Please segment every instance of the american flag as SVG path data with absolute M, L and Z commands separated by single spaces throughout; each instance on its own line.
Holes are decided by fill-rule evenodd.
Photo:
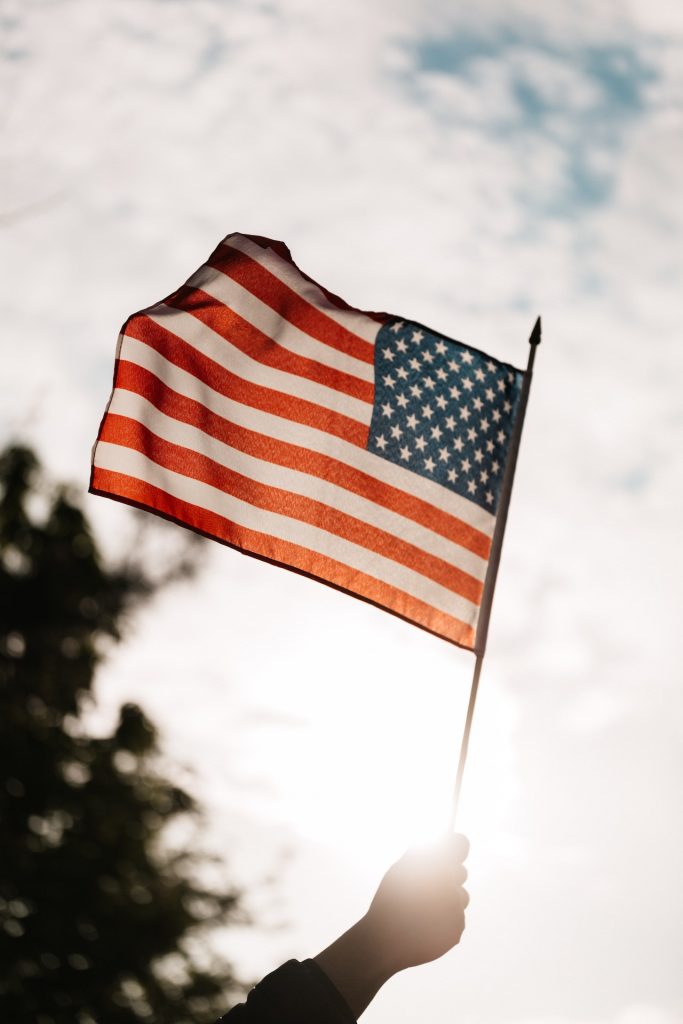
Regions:
M 188 282 L 163 301 L 129 318 L 120 334 L 112 393 L 93 452 L 91 491 L 146 508 L 239 549 L 309 575 L 370 601 L 464 648 L 477 649 L 482 601 L 492 581 L 490 557 L 503 483 L 521 403 L 523 372 L 410 320 L 354 309 L 299 271 L 283 243 L 238 233 L 229 235 Z

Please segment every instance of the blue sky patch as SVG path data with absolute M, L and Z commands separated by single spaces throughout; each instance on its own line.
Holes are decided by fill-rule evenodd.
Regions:
M 431 106 L 434 102 L 427 85 L 427 76 L 444 75 L 460 79 L 470 87 L 486 89 L 485 69 L 498 62 L 508 73 L 508 87 L 512 105 L 502 106 L 498 113 L 493 107 L 486 123 L 480 124 L 510 146 L 512 159 L 519 160 L 519 148 L 527 138 L 533 142 L 535 136 L 544 136 L 559 143 L 566 154 L 563 176 L 543 191 L 532 187 L 522 200 L 532 213 L 560 218 L 575 215 L 578 210 L 602 205 L 611 198 L 619 153 L 629 126 L 647 107 L 647 89 L 657 76 L 635 47 L 624 43 L 567 48 L 537 41 L 507 28 L 489 36 L 458 33 L 447 38 L 419 40 L 413 47 L 414 69 L 409 85 L 417 101 Z M 546 91 L 536 68 L 525 73 L 524 55 L 530 52 L 558 65 L 558 74 L 569 71 L 585 86 L 585 97 L 562 88 L 550 77 Z M 467 120 L 454 105 L 450 112 L 441 103 L 434 115 L 454 126 Z

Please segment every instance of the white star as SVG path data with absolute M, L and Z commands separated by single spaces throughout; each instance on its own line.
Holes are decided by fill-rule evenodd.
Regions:
M 491 465 L 491 469 L 494 474 L 497 474 L 499 470 L 500 466 L 498 461 L 494 460 Z
M 512 383 L 514 380 L 514 374 L 512 371 L 508 371 L 508 373 L 507 377 L 509 382 Z
M 456 425 L 454 417 L 450 415 L 446 418 L 445 423 L 446 427 L 450 430 L 454 430 Z
M 440 394 L 436 399 L 436 403 L 439 409 L 444 410 L 447 404 L 446 400 L 443 395 Z
M 491 453 L 494 451 L 494 443 L 493 441 L 489 439 L 486 443 L 486 447 L 488 452 Z
M 414 342 L 419 343 L 424 337 L 424 333 L 420 330 L 412 331 L 412 338 Z
M 486 389 L 485 393 L 486 397 L 489 401 L 493 401 L 493 400 L 495 396 L 493 389 L 489 387 L 489 388 Z
M 467 406 L 463 406 L 460 410 L 459 414 L 461 419 L 465 421 L 469 420 L 471 414 Z
M 429 471 L 429 472 L 433 472 L 435 468 L 435 464 L 432 458 L 429 457 L 425 460 L 424 465 L 425 469 Z
M 410 387 L 410 391 L 413 397 L 420 398 L 422 394 L 422 389 L 419 385 L 415 384 Z
M 487 491 L 485 496 L 487 503 L 492 504 L 493 504 L 494 497 L 491 491 Z
M 431 428 L 431 434 L 432 438 L 436 440 L 440 440 L 442 436 L 442 432 L 438 425 Z
M 469 366 L 473 361 L 473 354 L 466 350 L 462 354 L 461 359 Z
M 421 452 L 426 448 L 427 443 L 423 437 L 419 436 L 416 440 L 416 445 L 417 449 Z
M 418 422 L 417 418 L 414 414 L 408 415 L 407 422 L 409 428 L 414 430 L 416 427 Z
M 458 372 L 460 368 L 459 365 L 455 359 L 451 359 L 448 364 L 450 369 L 454 372 Z
M 384 376 L 383 381 L 385 385 L 389 387 L 394 388 L 395 384 L 394 378 L 389 374 Z
M 483 382 L 485 378 L 485 374 L 481 368 L 477 368 L 475 371 L 475 376 L 478 381 Z
M 403 432 L 398 424 L 392 426 L 390 431 L 393 438 L 397 440 L 401 438 Z
M 490 359 L 486 364 L 487 368 L 490 372 L 494 372 L 496 368 L 496 366 Z
M 491 414 L 494 421 L 494 422 L 498 423 L 501 419 L 501 415 L 500 411 L 496 408 L 494 408 Z
M 437 376 L 442 382 L 446 380 L 448 376 L 446 372 L 443 367 L 439 367 L 436 373 Z
M 393 333 L 397 334 L 401 330 L 404 325 L 402 321 L 398 321 L 392 325 L 390 329 Z
M 392 349 L 387 347 L 383 349 L 383 355 L 387 360 L 391 362 L 395 359 L 395 354 Z
M 423 359 L 427 362 L 431 364 L 433 361 L 434 357 L 432 353 L 428 350 L 425 350 L 423 354 Z
M 377 437 L 375 442 L 377 446 L 383 451 L 385 450 L 387 442 L 384 436 L 381 435 Z
M 396 344 L 397 351 L 404 353 L 407 351 L 407 344 L 403 339 L 399 339 Z
M 467 432 L 468 440 L 472 442 L 476 440 L 477 434 L 475 427 L 470 427 Z
M 464 446 L 463 438 L 457 437 L 454 442 L 454 447 L 457 452 L 461 452 Z
M 397 403 L 401 408 L 405 408 L 409 405 L 408 400 L 404 394 L 400 394 L 397 398 Z
M 502 379 L 498 379 L 497 382 L 497 387 L 498 391 L 502 393 L 503 392 L 505 391 L 505 381 Z
M 503 444 L 505 442 L 506 436 L 503 430 L 497 432 L 497 439 L 499 444 Z
M 474 386 L 474 382 L 469 378 L 463 378 L 462 383 L 467 391 L 471 391 Z
M 475 482 L 470 480 L 467 485 L 468 491 L 468 493 L 473 494 L 474 494 L 476 490 L 476 486 Z
M 435 387 L 435 383 L 433 378 L 429 377 L 425 377 L 423 383 L 428 389 L 433 391 Z
M 390 418 L 394 411 L 391 405 L 387 402 L 381 406 L 384 417 Z
M 463 472 L 467 473 L 469 472 L 471 468 L 471 464 L 467 458 L 466 457 L 463 461 L 462 459 L 461 467 L 463 471 Z
M 422 406 L 422 414 L 423 418 L 432 419 L 433 411 L 429 405 Z
M 512 409 L 512 406 L 510 401 L 506 400 L 503 404 L 503 408 L 505 413 L 510 414 Z
M 436 352 L 440 355 L 444 355 L 447 351 L 446 346 L 442 340 L 440 340 L 435 347 Z
M 483 453 L 481 449 L 477 449 L 474 454 L 475 459 L 477 463 L 481 463 L 483 460 Z M 396 428 L 391 428 L 394 429 Z
M 489 475 L 488 473 L 485 469 L 480 472 L 480 479 L 481 483 L 486 484 L 488 481 Z
M 443 462 L 447 462 L 449 458 L 449 454 L 446 448 L 444 447 L 439 450 L 439 459 Z
M 399 366 L 396 371 L 399 379 L 404 380 L 408 379 L 408 373 L 404 366 Z
M 420 362 L 415 356 L 408 362 L 411 368 L 416 371 L 420 371 Z
M 480 429 L 485 432 L 488 430 L 490 425 L 488 419 L 484 418 L 482 418 L 480 422 Z
M 476 396 L 473 401 L 473 405 L 476 411 L 480 411 L 482 409 L 483 405 L 482 400 L 477 396 Z
M 457 473 L 454 468 L 449 469 L 447 474 L 449 482 L 454 483 L 457 477 Z
M 400 449 L 400 456 L 402 460 L 407 461 L 409 460 L 411 454 L 409 449 L 406 445 Z
M 450 394 L 452 398 L 456 400 L 460 398 L 461 392 L 459 388 L 453 385 L 450 389 Z

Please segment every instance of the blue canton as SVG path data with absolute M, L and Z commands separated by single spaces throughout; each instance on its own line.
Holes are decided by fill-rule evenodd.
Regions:
M 500 499 L 502 480 L 520 396 L 523 373 L 461 343 L 432 332 L 414 322 L 389 320 L 379 330 L 375 345 L 375 398 L 367 447 L 369 451 L 454 491 L 495 515 Z

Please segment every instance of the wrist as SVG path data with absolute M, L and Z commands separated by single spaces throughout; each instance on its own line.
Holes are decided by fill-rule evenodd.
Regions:
M 359 1017 L 381 987 L 396 971 L 386 958 L 386 942 L 383 943 L 369 916 L 365 915 L 338 939 L 314 958 L 319 967 L 323 970 L 347 1003 L 355 1017 Z
M 366 975 L 376 983 L 378 988 L 393 976 L 400 968 L 394 965 L 390 956 L 391 943 L 387 941 L 387 935 L 377 925 L 371 914 L 367 913 L 350 930 L 353 934 L 353 940 L 358 956 L 362 961 Z

